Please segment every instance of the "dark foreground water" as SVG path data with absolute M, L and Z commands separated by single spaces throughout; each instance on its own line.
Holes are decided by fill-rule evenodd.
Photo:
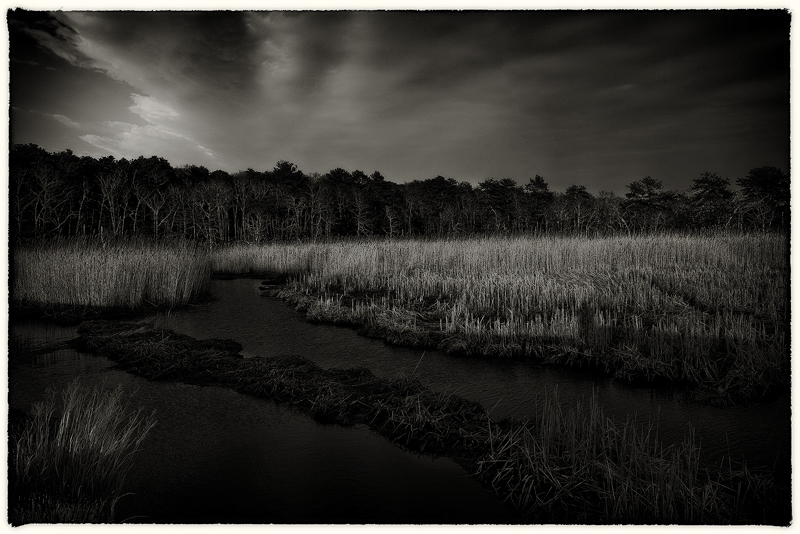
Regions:
M 776 467 L 781 481 L 788 483 L 791 456 L 790 399 L 788 395 L 775 402 L 754 404 L 750 406 L 722 408 L 688 402 L 667 391 L 657 391 L 647 388 L 634 388 L 606 379 L 568 369 L 548 368 L 518 361 L 448 356 L 439 352 L 392 347 L 379 340 L 360 337 L 353 329 L 307 323 L 302 315 L 278 299 L 260 296 L 258 280 L 241 279 L 229 281 L 217 280 L 212 282 L 212 292 L 218 300 L 211 305 L 173 312 L 155 319 L 162 325 L 198 338 L 232 338 L 244 346 L 244 354 L 252 356 L 301 355 L 326 368 L 366 367 L 378 375 L 390 376 L 415 373 L 425 385 L 436 391 L 453 392 L 462 397 L 479 402 L 492 412 L 493 417 L 529 417 L 538 414 L 545 394 L 557 394 L 562 405 L 568 407 L 596 392 L 605 414 L 622 420 L 635 415 L 640 422 L 657 421 L 660 439 L 666 443 L 681 443 L 691 424 L 709 462 L 715 462 L 726 454 L 747 459 L 750 466 Z
M 132 406 L 141 406 L 146 414 L 154 411 L 157 423 L 143 444 L 129 476 L 127 490 L 133 493 L 120 500 L 117 518 L 150 523 L 301 523 L 305 524 L 354 523 L 496 524 L 517 522 L 517 516 L 449 459 L 433 459 L 405 452 L 367 429 L 322 425 L 287 408 L 221 388 L 148 381 L 110 367 L 110 360 L 69 350 L 33 357 L 15 356 L 13 348 L 33 339 L 74 338 L 74 330 L 30 323 L 12 326 L 9 371 L 9 407 L 27 410 L 30 404 L 43 399 L 46 388 L 63 389 L 77 377 L 86 385 L 120 385 L 133 393 Z
M 9 406 L 24 409 L 41 398 L 46 387 L 63 388 L 76 376 L 89 383 L 107 382 L 137 389 L 133 404 L 155 412 L 158 422 L 139 454 L 129 485 L 132 492 L 120 505 L 120 516 L 148 522 L 365 523 L 515 523 L 516 516 L 451 461 L 409 454 L 367 430 L 321 425 L 284 407 L 219 388 L 202 388 L 178 384 L 146 381 L 123 372 L 110 370 L 107 359 L 67 351 L 36 357 L 15 356 L 14 345 L 45 338 L 74 337 L 74 330 L 29 323 L 12 326 L 9 368 Z M 636 416 L 639 422 L 657 421 L 659 438 L 666 444 L 681 443 L 691 424 L 708 463 L 716 464 L 724 454 L 747 461 L 749 466 L 774 468 L 777 482 L 788 487 L 790 480 L 790 398 L 747 407 L 717 408 L 686 402 L 666 392 L 630 387 L 572 371 L 546 368 L 520 362 L 451 357 L 438 352 L 398 348 L 359 336 L 351 329 L 309 324 L 281 300 L 259 296 L 259 280 L 212 281 L 216 302 L 150 318 L 162 326 L 199 338 L 232 338 L 243 345 L 245 356 L 301 355 L 324 367 L 367 367 L 380 376 L 415 373 L 426 386 L 480 402 L 496 417 L 527 417 L 536 415 L 545 394 L 556 394 L 565 408 L 596 393 L 606 415 L 621 419 Z

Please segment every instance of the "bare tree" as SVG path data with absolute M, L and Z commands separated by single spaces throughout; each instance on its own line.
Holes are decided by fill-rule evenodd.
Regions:
M 37 236 L 49 233 L 56 233 L 70 218 L 69 210 L 66 214 L 60 213 L 62 208 L 69 200 L 68 193 L 65 189 L 65 184 L 60 172 L 49 165 L 36 163 L 31 170 L 35 185 L 33 192 L 34 230 Z
M 364 235 L 368 235 L 372 233 L 372 212 L 368 192 L 361 187 L 354 188 L 352 204 L 352 212 L 355 218 L 356 226 L 356 235 L 360 236 Z
M 101 210 L 105 210 L 108 214 L 113 236 L 121 235 L 124 229 L 124 224 L 126 208 L 131 192 L 129 185 L 127 182 L 124 170 L 118 167 L 99 173 L 97 180 L 100 187 L 101 195 Z

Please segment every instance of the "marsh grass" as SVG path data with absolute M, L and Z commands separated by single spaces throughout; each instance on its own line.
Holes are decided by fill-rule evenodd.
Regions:
M 788 332 L 788 241 L 779 235 L 655 236 L 588 238 L 566 237 L 361 241 L 254 245 L 232 244 L 205 253 L 190 243 L 134 240 L 105 243 L 81 238 L 21 246 L 12 251 L 12 302 L 21 306 L 126 308 L 169 307 L 185 304 L 205 288 L 210 273 L 272 273 L 288 283 L 279 294 L 292 300 L 311 320 L 354 326 L 366 334 L 398 344 L 441 349 L 446 352 L 499 357 L 531 357 L 554 363 L 593 367 L 625 381 L 682 383 L 695 389 L 697 397 L 723 405 L 783 393 L 789 385 Z
M 206 256 L 194 245 L 184 241 L 125 240 L 109 242 L 87 239 L 71 239 L 20 245 L 12 251 L 11 300 L 16 304 L 46 307 L 140 308 L 145 306 L 172 307 L 186 304 L 207 286 L 210 273 Z
M 601 522 L 642 523 L 677 523 L 686 524 L 716 522 L 721 517 L 730 515 L 723 487 L 709 478 L 707 473 L 700 470 L 700 452 L 690 431 L 683 446 L 664 448 L 657 438 L 655 424 L 640 425 L 633 418 L 620 423 L 605 417 L 595 398 L 567 410 L 563 409 L 554 395 L 546 399 L 539 420 L 508 423 L 489 429 L 489 453 L 478 462 L 478 476 L 489 485 L 507 488 L 506 499 L 536 522 L 585 523 Z
M 132 464 L 132 458 L 156 421 L 130 408 L 120 387 L 110 390 L 97 388 L 87 389 L 75 380 L 59 395 L 51 391 L 47 400 L 34 404 L 28 417 L 10 437 L 9 498 L 9 521 L 14 524 L 37 523 L 92 523 L 113 521 L 115 503 L 122 495 L 125 477 Z
M 626 381 L 667 382 L 699 386 L 698 395 L 722 404 L 779 393 L 788 388 L 788 241 L 779 235 L 650 236 L 595 238 L 521 238 L 375 241 L 301 244 L 239 245 L 211 252 L 213 269 L 280 272 L 291 276 L 283 298 L 293 293 L 311 320 L 353 325 L 397 343 L 436 347 L 447 352 L 504 357 L 533 357 L 556 363 L 595 367 Z

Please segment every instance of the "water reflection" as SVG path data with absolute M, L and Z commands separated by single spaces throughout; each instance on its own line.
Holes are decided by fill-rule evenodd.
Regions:
M 476 523 L 505 524 L 517 521 L 516 515 L 451 461 L 408 454 L 367 429 L 325 426 L 289 409 L 226 389 L 167 382 L 152 382 L 112 368 L 110 360 L 69 350 L 31 358 L 11 349 L 9 360 L 9 407 L 27 411 L 32 403 L 42 400 L 48 387 L 60 391 L 76 378 L 86 385 L 123 386 L 126 391 L 134 392 L 131 405 L 156 414 L 157 423 L 139 451 L 127 485 L 128 495 L 119 502 L 117 518 L 146 523 L 438 523 L 451 524 Z M 10 337 L 21 347 L 74 336 L 74 330 L 59 331 L 30 323 L 11 325 Z
M 139 522 L 372 523 L 506 523 L 516 521 L 512 513 L 449 460 L 420 457 L 405 452 L 363 428 L 347 429 L 319 424 L 284 407 L 219 388 L 201 388 L 175 383 L 152 382 L 112 369 L 109 360 L 68 350 L 40 353 L 41 343 L 55 344 L 75 336 L 75 329 L 31 322 L 11 325 L 9 336 L 9 407 L 23 410 L 43 398 L 46 388 L 62 389 L 77 376 L 91 384 L 122 384 L 128 390 L 137 390 L 132 405 L 155 411 L 158 421 L 129 478 L 131 494 L 119 504 L 120 516 Z M 778 483 L 790 484 L 790 410 L 788 397 L 773 403 L 723 409 L 683 402 L 666 393 L 644 388 L 629 388 L 591 375 L 509 361 L 450 357 L 438 352 L 390 347 L 381 341 L 360 337 L 351 329 L 309 324 L 283 301 L 259 296 L 258 280 L 212 281 L 212 289 L 218 300 L 209 305 L 189 308 L 150 318 L 161 325 L 198 338 L 230 338 L 242 343 L 246 356 L 302 355 L 325 367 L 365 367 L 382 376 L 414 373 L 429 387 L 480 402 L 496 417 L 529 417 L 538 414 L 544 393 L 557 393 L 561 403 L 568 407 L 595 392 L 607 415 L 623 419 L 634 413 L 643 424 L 650 418 L 658 420 L 659 436 L 665 444 L 682 442 L 690 423 L 695 428 L 708 462 L 714 464 L 724 453 L 746 458 L 751 466 L 776 466 Z
M 176 311 L 155 319 L 164 325 L 197 338 L 231 338 L 241 343 L 248 356 L 301 355 L 326 368 L 367 367 L 376 374 L 386 376 L 415 373 L 423 383 L 435 390 L 449 392 L 482 403 L 496 417 L 532 417 L 540 410 L 543 395 L 557 393 L 561 403 L 568 407 L 596 392 L 606 414 L 622 420 L 633 414 L 641 424 L 651 419 L 658 421 L 659 436 L 665 444 L 682 443 L 690 425 L 694 428 L 708 462 L 716 464 L 724 454 L 747 459 L 750 466 L 777 466 L 779 482 L 788 484 L 790 469 L 790 408 L 788 395 L 776 402 L 741 407 L 721 408 L 688 403 L 668 393 L 645 388 L 633 388 L 570 370 L 549 368 L 512 361 L 452 357 L 435 351 L 414 350 L 389 346 L 378 340 L 358 336 L 352 329 L 306 323 L 303 316 L 279 299 L 260 297 L 258 280 L 212 281 L 211 288 L 217 300 L 211 305 Z

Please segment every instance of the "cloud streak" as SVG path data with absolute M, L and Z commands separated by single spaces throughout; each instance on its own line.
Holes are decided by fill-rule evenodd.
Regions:
M 136 157 L 135 150 L 153 150 L 172 161 L 198 162 L 232 171 L 245 168 L 270 168 L 278 159 L 288 159 L 307 172 L 324 172 L 338 166 L 380 171 L 390 179 L 399 181 L 443 175 L 474 182 L 490 177 L 511 176 L 522 182 L 534 174 L 545 174 L 556 187 L 585 182 L 593 189 L 619 187 L 648 173 L 686 183 L 704 170 L 744 173 L 755 165 L 788 163 L 788 49 L 788 16 L 779 12 L 593 12 L 527 11 L 505 12 L 61 12 L 40 23 L 16 21 L 17 27 L 74 68 L 101 72 L 130 87 L 128 111 L 142 123 L 104 127 L 108 130 L 85 133 L 81 139 L 114 155 Z
M 81 125 L 77 122 L 72 120 L 64 115 L 58 114 L 50 114 L 51 117 L 60 123 L 69 128 L 76 129 L 80 129 Z
M 117 121 L 109 121 L 102 126 L 103 134 L 85 134 L 80 136 L 81 140 L 118 158 L 134 158 L 132 154 L 150 156 L 163 154 L 165 145 L 171 146 L 174 151 L 188 156 L 188 160 L 197 165 L 207 165 L 215 160 L 214 154 L 209 150 L 183 135 L 158 124 L 150 124 L 143 126 Z

